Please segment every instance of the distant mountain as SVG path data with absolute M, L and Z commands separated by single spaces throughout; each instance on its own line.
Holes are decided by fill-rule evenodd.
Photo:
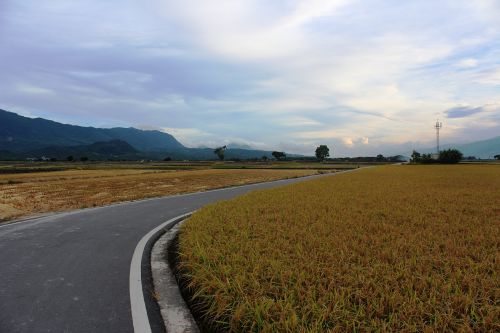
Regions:
M 142 154 L 128 143 L 121 140 L 109 140 L 111 141 L 96 142 L 89 145 L 67 146 L 49 146 L 28 151 L 23 153 L 27 156 L 34 157 L 41 157 L 43 156 L 63 160 L 70 156 L 72 156 L 77 159 L 84 157 L 94 160 L 119 159 L 132 159 L 141 158 Z
M 500 136 L 486 140 L 478 141 L 470 143 L 464 144 L 446 144 L 439 147 L 442 149 L 447 149 L 454 148 L 459 150 L 463 153 L 465 157 L 470 156 L 474 156 L 478 158 L 494 158 L 492 157 L 500 153 Z M 419 150 L 419 152 L 426 153 L 434 153 L 436 148 L 427 148 L 425 149 Z
M 125 141 L 138 150 L 143 151 L 159 151 L 183 149 L 185 147 L 175 139 L 172 135 L 158 131 L 146 131 L 133 128 L 115 128 L 105 129 L 90 127 L 85 127 L 63 124 L 40 118 L 33 119 L 25 117 L 0 109 L 0 150 L 6 150 L 14 152 L 23 152 L 39 148 L 50 146 L 69 146 L 86 145 L 98 142 L 102 142 L 114 140 L 120 140 Z
M 461 145 L 457 145 L 456 148 L 460 150 L 465 156 L 475 156 L 481 158 L 494 158 L 492 157 L 500 153 L 500 136 L 494 138 Z
M 156 160 L 168 157 L 179 160 L 208 160 L 216 158 L 212 148 L 186 148 L 171 135 L 160 131 L 142 130 L 131 128 L 111 128 L 107 129 L 63 124 L 40 118 L 33 119 L 0 109 L 0 159 L 20 159 L 43 156 L 61 159 L 71 155 L 77 158 L 85 156 L 91 159 L 101 160 L 108 159 L 152 159 Z M 248 159 L 259 158 L 263 156 L 272 157 L 271 152 L 268 151 L 228 147 L 225 154 L 227 159 Z

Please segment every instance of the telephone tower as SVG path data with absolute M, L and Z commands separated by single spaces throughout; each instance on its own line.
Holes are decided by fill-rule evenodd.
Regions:
M 434 127 L 436 130 L 436 137 L 437 149 L 437 153 L 438 155 L 440 151 L 439 144 L 439 136 L 440 130 L 442 127 L 442 123 L 437 120 L 435 125 Z

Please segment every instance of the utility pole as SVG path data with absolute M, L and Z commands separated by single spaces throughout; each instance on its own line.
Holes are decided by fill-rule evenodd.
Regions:
M 435 126 L 434 126 L 436 130 L 436 137 L 437 149 L 437 153 L 438 155 L 440 151 L 439 144 L 440 144 L 439 139 L 439 134 L 440 130 L 442 127 L 442 123 L 437 120 Z

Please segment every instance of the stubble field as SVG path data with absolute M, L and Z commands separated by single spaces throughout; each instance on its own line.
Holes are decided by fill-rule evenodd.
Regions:
M 41 213 L 100 206 L 117 202 L 201 191 L 224 187 L 317 174 L 317 170 L 282 170 L 268 169 L 264 170 L 254 169 L 247 170 L 243 169 L 226 170 L 208 169 L 204 166 L 196 166 L 191 170 L 159 170 L 146 167 L 134 166 L 130 170 L 118 164 L 104 167 L 100 169 L 96 166 L 80 170 L 67 170 L 44 172 L 32 172 L 17 167 L 18 173 L 0 173 L 0 221 Z
M 411 166 L 404 165 L 380 167 L 342 174 L 270 190 L 257 191 L 238 198 L 208 206 L 195 213 L 180 229 L 178 254 L 180 277 L 195 312 L 205 327 L 215 331 L 254 332 L 392 331 L 423 332 L 463 331 L 500 332 L 500 165 Z

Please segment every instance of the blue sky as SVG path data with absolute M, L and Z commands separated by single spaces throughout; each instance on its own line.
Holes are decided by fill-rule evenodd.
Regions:
M 404 1 L 382 0 L 281 1 L 225 0 L 221 1 L 115 0 L 102 1 L 0 0 L 0 107 L 30 117 L 43 117 L 63 122 L 103 127 L 128 126 L 168 131 L 188 146 L 213 146 L 230 143 L 244 144 L 257 148 L 312 154 L 317 144 L 329 144 L 336 156 L 398 153 L 433 144 L 433 125 L 438 117 L 443 123 L 442 142 L 467 142 L 500 135 L 500 0 L 414 0 Z

